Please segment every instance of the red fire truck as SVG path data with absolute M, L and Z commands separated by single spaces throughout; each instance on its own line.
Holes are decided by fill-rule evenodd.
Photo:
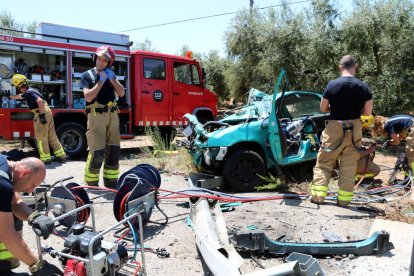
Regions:
M 24 102 L 9 101 L 7 96 L 16 93 L 15 88 L 11 86 L 11 78 L 14 73 L 24 74 L 28 77 L 30 86 L 36 87 L 42 92 L 53 111 L 57 134 L 68 155 L 74 157 L 82 155 L 86 150 L 86 125 L 85 102 L 80 85 L 80 79 L 83 72 L 95 66 L 91 58 L 99 45 L 111 45 L 117 54 L 113 70 L 126 90 L 125 97 L 118 99 L 121 138 L 132 138 L 147 126 L 157 126 L 162 134 L 169 134 L 177 127 L 186 123 L 183 117 L 184 113 L 191 113 L 197 116 L 202 123 L 213 119 L 217 114 L 217 99 L 215 94 L 207 89 L 204 83 L 205 73 L 196 60 L 191 58 L 137 50 L 129 51 L 132 44 L 126 35 L 117 34 L 45 23 L 40 23 L 35 38 L 20 37 L 0 34 L 0 136 L 4 139 L 29 139 L 33 137 L 32 113 L 28 111 Z

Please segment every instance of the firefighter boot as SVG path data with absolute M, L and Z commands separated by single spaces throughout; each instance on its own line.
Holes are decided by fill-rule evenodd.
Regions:
M 315 185 L 313 182 L 310 187 L 311 191 L 311 202 L 316 204 L 320 204 L 324 203 L 325 198 L 327 194 L 328 188 L 328 186 L 320 185 Z
M 119 172 L 119 162 L 120 150 L 120 146 L 114 145 L 106 145 L 106 153 L 104 166 L 103 173 L 104 186 L 108 188 L 115 188 L 117 184 L 118 180 Z
M 102 150 L 96 150 L 94 151 L 90 150 L 87 159 L 87 161 L 85 169 L 85 177 L 84 179 L 86 184 L 90 186 L 98 186 L 100 169 L 101 168 L 104 157 L 104 149 L 100 149 Z

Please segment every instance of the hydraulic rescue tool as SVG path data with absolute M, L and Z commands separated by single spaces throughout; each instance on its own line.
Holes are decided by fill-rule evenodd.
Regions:
M 51 247 L 42 248 L 40 236 L 36 236 L 40 259 L 45 252 L 54 257 L 58 256 L 62 264 L 65 268 L 64 275 L 73 275 L 74 272 L 79 276 L 109 276 L 114 275 L 121 267 L 125 265 L 128 259 L 128 254 L 124 245 L 117 243 L 104 241 L 102 237 L 124 223 L 140 216 L 138 212 L 132 214 L 118 223 L 100 232 L 96 232 L 95 220 L 94 218 L 95 212 L 92 204 L 87 204 L 57 217 L 53 221 L 65 221 L 66 218 L 74 215 L 86 209 L 90 209 L 92 220 L 92 231 L 85 230 L 85 225 L 76 223 L 71 227 L 70 234 L 64 238 L 64 249 L 60 251 Z
M 85 190 L 94 187 L 84 187 L 72 182 L 65 185 L 61 182 L 71 179 L 71 177 L 63 179 L 49 186 L 41 187 L 35 191 L 34 196 L 27 197 L 26 201 L 35 201 L 36 209 L 40 212 L 40 203 L 45 202 L 45 214 L 53 218 L 54 226 L 58 222 L 69 229 L 68 234 L 64 239 L 63 249 L 59 250 L 49 247 L 42 247 L 40 237 L 36 236 L 40 259 L 45 252 L 54 257 L 58 257 L 65 269 L 64 275 L 95 276 L 108 276 L 113 275 L 125 265 L 129 258 L 125 242 L 120 240 L 128 240 L 128 235 L 122 235 L 116 243 L 103 240 L 103 236 L 113 231 L 116 237 L 119 232 L 132 234 L 135 247 L 133 261 L 137 251 L 141 250 L 141 260 L 140 275 L 146 275 L 143 224 L 149 220 L 153 207 L 157 206 L 155 189 L 160 187 L 161 181 L 160 174 L 153 166 L 146 164 L 141 164 L 123 174 L 119 180 L 117 190 L 111 190 L 116 193 L 113 205 L 115 218 L 119 222 L 101 231 L 97 231 L 95 224 L 95 213 L 93 204 Z M 92 227 L 85 225 L 91 217 Z

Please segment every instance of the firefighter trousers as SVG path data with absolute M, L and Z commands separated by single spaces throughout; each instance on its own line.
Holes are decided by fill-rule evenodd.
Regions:
M 327 121 L 325 130 L 323 131 L 321 139 L 322 144 L 317 157 L 317 162 L 314 171 L 314 177 L 311 186 L 311 190 L 312 202 L 319 203 L 323 203 L 327 194 L 332 172 L 337 162 L 339 163 L 339 177 L 338 184 L 339 188 L 338 195 L 338 205 L 342 206 L 346 206 L 351 202 L 353 195 L 353 191 L 357 167 L 357 161 L 360 155 L 358 150 L 361 146 L 362 134 L 362 125 L 359 118 L 354 120 L 349 120 L 339 121 L 331 120 Z
M 375 163 L 371 157 L 367 156 L 365 157 L 361 157 L 357 162 L 357 172 L 355 180 L 358 180 L 362 178 L 362 177 L 367 178 L 373 178 L 379 174 L 381 170 L 379 166 Z
M 47 123 L 43 125 L 40 121 L 39 114 L 37 110 L 33 119 L 34 127 L 34 132 L 36 143 L 39 153 L 41 160 L 46 163 L 51 161 L 51 155 L 50 148 L 51 148 L 55 157 L 61 159 L 65 159 L 66 155 L 64 150 L 62 146 L 57 137 L 54 124 L 53 115 L 49 107 L 47 105 L 45 108 L 45 118 Z
M 102 111 L 104 106 L 95 103 L 87 107 L 88 120 L 86 133 L 89 151 L 85 171 L 85 181 L 87 185 L 98 186 L 100 170 L 102 166 L 102 162 L 104 162 L 103 177 L 104 186 L 110 188 L 115 188 L 118 180 L 119 172 L 120 140 L 118 111 L 107 110 L 109 111 L 97 112 L 96 110 Z

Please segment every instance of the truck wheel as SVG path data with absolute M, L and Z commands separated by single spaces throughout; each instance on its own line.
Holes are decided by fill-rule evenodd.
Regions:
M 87 149 L 86 130 L 83 126 L 77 123 L 64 123 L 57 128 L 56 131 L 58 138 L 64 148 L 65 151 L 68 156 L 74 158 L 79 157 L 85 154 Z
M 266 170 L 264 161 L 260 155 L 253 151 L 247 150 L 239 150 L 232 154 L 229 159 L 225 161 L 223 169 L 223 175 L 225 179 L 227 184 L 231 186 L 235 191 L 241 191 L 243 192 L 254 191 L 257 186 L 261 184 L 262 180 L 258 175 L 265 176 Z

